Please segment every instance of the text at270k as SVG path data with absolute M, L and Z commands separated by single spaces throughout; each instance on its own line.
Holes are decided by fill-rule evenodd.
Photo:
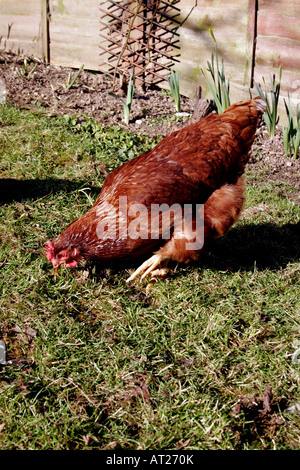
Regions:
M 106 458 L 106 465 L 128 465 L 132 466 L 136 468 L 141 464 L 146 463 L 150 465 L 186 465 L 188 464 L 193 465 L 193 455 L 183 454 L 158 454 L 148 455 L 146 459 L 144 455 L 138 456 L 124 456 L 114 454 Z

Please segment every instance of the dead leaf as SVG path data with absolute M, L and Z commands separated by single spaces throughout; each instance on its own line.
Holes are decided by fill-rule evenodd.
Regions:
M 191 438 L 190 438 L 184 442 L 180 444 L 176 447 L 177 450 L 181 450 L 188 446 L 191 440 Z
M 264 394 L 263 401 L 263 409 L 261 412 L 264 414 L 270 413 L 271 409 L 271 403 L 273 396 L 272 390 L 270 386 L 269 388 L 267 388 Z
M 87 279 L 89 276 L 89 270 L 84 270 L 82 273 L 82 277 L 83 279 Z
M 91 436 L 89 435 L 86 435 L 82 436 L 82 437 L 85 445 L 88 446 L 91 440 Z
M 29 327 L 22 329 L 21 327 L 17 326 L 13 329 L 14 332 L 24 334 L 29 337 L 36 337 L 37 335 L 37 331 Z
M 103 450 L 107 450 L 114 449 L 117 445 L 117 441 L 112 441 L 112 442 L 108 444 L 104 447 L 103 446 Z

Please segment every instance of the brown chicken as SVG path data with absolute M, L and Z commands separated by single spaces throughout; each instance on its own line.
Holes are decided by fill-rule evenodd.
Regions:
M 148 253 L 155 253 L 130 276 L 128 282 L 140 275 L 142 279 L 151 273 L 153 275 L 170 259 L 180 262 L 188 262 L 197 258 L 205 242 L 225 234 L 240 215 L 244 199 L 244 183 L 242 177 L 260 117 L 266 109 L 266 103 L 260 96 L 248 101 L 236 103 L 228 108 L 220 115 L 214 113 L 184 128 L 170 134 L 151 150 L 127 162 L 112 172 L 105 181 L 98 199 L 89 211 L 73 222 L 52 242 L 46 242 L 46 256 L 56 270 L 62 263 L 67 267 L 75 267 L 79 261 L 92 260 L 105 262 L 116 259 L 129 259 Z

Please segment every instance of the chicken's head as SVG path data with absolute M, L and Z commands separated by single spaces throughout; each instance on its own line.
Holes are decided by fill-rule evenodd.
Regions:
M 77 266 L 77 259 L 79 254 L 77 249 L 71 246 L 67 246 L 66 248 L 59 251 L 56 250 L 52 242 L 48 241 L 45 245 L 47 259 L 52 263 L 54 270 L 57 270 L 62 263 L 68 268 Z

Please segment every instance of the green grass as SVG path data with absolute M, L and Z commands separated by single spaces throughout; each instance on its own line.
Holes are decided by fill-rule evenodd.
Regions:
M 0 367 L 0 449 L 175 449 L 181 446 L 186 449 L 299 449 L 298 415 L 290 410 L 299 400 L 299 366 L 296 354 L 299 336 L 299 209 L 286 194 L 295 194 L 295 189 L 280 183 L 267 183 L 264 177 L 248 174 L 247 203 L 244 215 L 226 237 L 217 241 L 198 264 L 187 266 L 177 266 L 166 281 L 157 281 L 148 296 L 144 284 L 127 285 L 125 281 L 131 271 L 125 263 L 120 269 L 82 265 L 72 270 L 62 269 L 55 277 L 42 249 L 45 241 L 54 237 L 71 221 L 88 209 L 98 196 L 105 174 L 123 162 L 155 144 L 156 138 L 131 135 L 118 129 L 105 129 L 91 121 L 49 117 L 42 112 L 22 111 L 6 106 L 0 108 L 1 153 L 0 168 L 0 192 L 8 201 L 0 206 L 0 287 L 0 338 L 6 342 L 8 364 Z M 274 394 L 270 413 L 263 414 L 263 395 L 269 386 Z M 243 404 L 238 415 L 233 411 L 238 403 Z

